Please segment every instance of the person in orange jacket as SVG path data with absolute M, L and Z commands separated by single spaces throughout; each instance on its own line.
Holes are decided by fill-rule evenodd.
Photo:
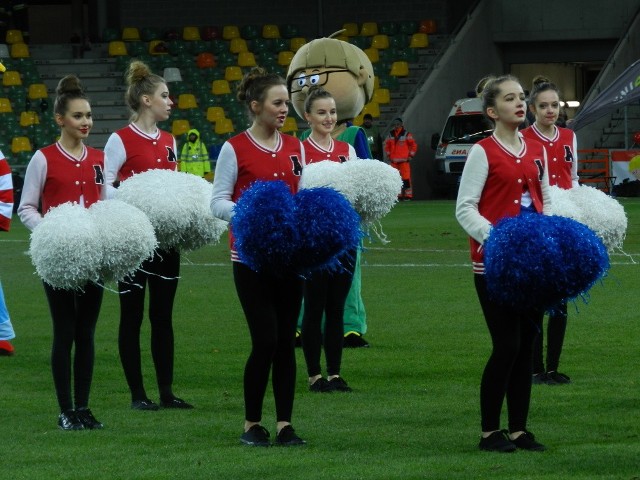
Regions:
M 402 118 L 397 118 L 393 120 L 391 132 L 385 141 L 384 149 L 387 156 L 391 163 L 391 166 L 397 169 L 400 173 L 403 183 L 402 189 L 398 198 L 401 200 L 412 200 L 411 174 L 410 161 L 415 155 L 417 150 L 417 145 L 411 133 L 404 129 Z

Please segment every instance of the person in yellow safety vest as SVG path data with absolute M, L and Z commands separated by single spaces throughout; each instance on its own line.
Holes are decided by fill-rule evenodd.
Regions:
M 207 146 L 200 140 L 200 132 L 196 129 L 192 129 L 187 132 L 187 142 L 183 145 L 180 156 L 180 164 L 179 171 L 193 174 L 205 178 L 210 176 L 211 168 Z
M 417 145 L 412 135 L 405 129 L 401 118 L 396 118 L 392 123 L 392 129 L 384 145 L 385 152 L 393 167 L 399 171 L 403 182 L 403 186 L 398 200 L 410 200 L 413 198 L 412 194 L 410 161 L 415 156 L 417 149 Z

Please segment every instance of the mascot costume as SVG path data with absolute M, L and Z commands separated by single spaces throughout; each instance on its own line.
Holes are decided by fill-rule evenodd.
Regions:
M 347 142 L 354 146 L 358 158 L 370 160 L 371 156 L 365 131 L 361 128 L 353 125 L 352 121 L 362 110 L 372 97 L 374 88 L 374 71 L 370 60 L 362 50 L 348 42 L 329 37 L 316 39 L 302 46 L 295 54 L 289 66 L 286 80 L 294 109 L 300 118 L 304 119 L 304 102 L 311 85 L 319 85 L 331 93 L 336 103 L 338 118 L 338 123 L 332 134 L 334 138 Z M 369 347 L 363 336 L 367 332 L 366 313 L 361 296 L 361 283 L 360 252 L 357 256 L 352 285 L 344 308 L 344 325 L 345 347 Z M 301 137 L 306 138 L 310 132 L 306 131 Z

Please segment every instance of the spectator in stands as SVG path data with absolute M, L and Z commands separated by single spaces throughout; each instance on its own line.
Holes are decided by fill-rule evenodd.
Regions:
M 417 145 L 411 133 L 407 131 L 404 127 L 402 119 L 398 117 L 392 121 L 392 128 L 385 142 L 385 152 L 392 166 L 398 170 L 401 176 L 403 183 L 401 192 L 398 196 L 399 200 L 412 200 L 411 168 L 410 163 L 417 151 Z
M 383 156 L 382 141 L 381 136 L 377 127 L 373 123 L 373 118 L 371 114 L 368 113 L 363 116 L 363 122 L 362 127 L 366 133 L 369 146 L 371 153 L 372 158 L 380 160 L 383 160 Z
M 211 173 L 211 166 L 207 146 L 201 140 L 199 131 L 195 128 L 187 131 L 187 140 L 182 148 L 180 156 L 180 164 L 179 171 L 189 173 L 205 178 L 206 174 Z

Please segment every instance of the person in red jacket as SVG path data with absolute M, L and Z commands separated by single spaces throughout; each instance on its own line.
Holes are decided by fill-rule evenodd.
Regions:
M 398 198 L 401 200 L 412 200 L 411 176 L 410 161 L 415 155 L 417 151 L 417 145 L 411 133 L 404 128 L 402 118 L 395 118 L 392 124 L 392 129 L 388 137 L 385 141 L 384 150 L 393 167 L 399 171 L 403 182 L 402 190 Z
M 0 231 L 9 231 L 13 209 L 13 188 L 11 170 L 1 150 L 0 153 Z M 0 356 L 10 356 L 14 354 L 14 348 L 10 340 L 16 337 L 5 302 L 1 282 L 0 285 Z

